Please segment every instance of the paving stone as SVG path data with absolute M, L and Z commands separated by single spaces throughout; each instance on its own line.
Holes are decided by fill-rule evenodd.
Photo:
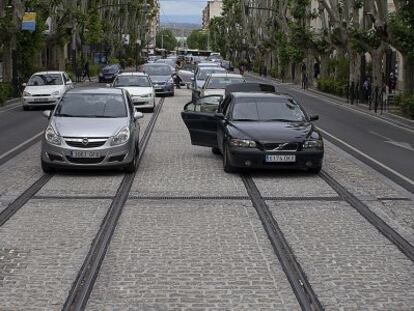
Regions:
M 337 194 L 326 182 L 316 175 L 311 175 L 306 172 L 284 172 L 277 171 L 273 172 L 269 172 L 263 173 L 253 172 L 252 177 L 263 197 L 337 197 Z
M 372 226 L 368 223 L 352 208 L 344 202 L 281 202 L 267 201 L 284 234 L 319 298 L 327 310 L 411 310 L 414 305 L 414 285 L 412 281 L 414 274 L 414 264 Z
M 0 310 L 60 310 L 74 281 L 86 255 L 92 240 L 97 231 L 110 203 L 108 200 L 32 200 L 0 228 Z
M 163 108 L 153 132 L 139 169 L 134 183 L 131 190 L 131 194 L 136 195 L 161 196 L 234 196 L 247 195 L 244 185 L 237 174 L 226 174 L 222 169 L 222 157 L 212 154 L 211 148 L 192 146 L 187 129 L 181 118 L 180 113 L 184 105 L 189 99 L 189 91 L 178 90 L 175 97 L 166 99 Z
M 163 200 L 131 200 L 126 205 L 88 303 L 87 310 L 132 310 L 145 306 L 147 310 L 299 310 L 300 308 L 256 214 L 249 201 Z

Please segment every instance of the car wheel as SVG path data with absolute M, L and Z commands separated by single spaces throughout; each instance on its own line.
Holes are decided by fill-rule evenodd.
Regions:
M 127 173 L 131 173 L 135 172 L 136 168 L 137 160 L 137 156 L 138 154 L 135 150 L 133 159 L 125 168 L 125 172 Z
M 236 168 L 229 163 L 229 159 L 227 147 L 224 144 L 223 157 L 223 167 L 225 172 L 228 173 L 232 173 L 236 172 Z
M 51 174 L 55 172 L 54 168 L 42 160 L 41 161 L 41 167 L 44 173 L 49 174 Z
M 217 155 L 221 154 L 220 149 L 216 147 L 212 147 L 212 152 L 213 154 L 217 154 Z
M 308 168 L 308 172 L 312 174 L 316 174 L 315 175 L 319 173 L 321 171 L 322 167 L 323 166 L 316 166 L 318 167 Z

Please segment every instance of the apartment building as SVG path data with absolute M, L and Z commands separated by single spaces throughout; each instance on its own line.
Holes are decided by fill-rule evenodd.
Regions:
M 203 10 L 202 15 L 202 25 L 204 29 L 208 27 L 211 19 L 215 17 L 221 16 L 223 8 L 223 1 L 219 0 L 212 0 L 208 1 L 206 6 Z

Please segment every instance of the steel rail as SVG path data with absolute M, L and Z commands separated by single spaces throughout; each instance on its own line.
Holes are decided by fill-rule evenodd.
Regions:
M 84 310 L 88 300 L 108 248 L 118 220 L 123 210 L 123 208 L 128 198 L 129 193 L 135 177 L 136 172 L 125 175 L 109 208 L 93 241 L 75 280 L 64 304 L 62 310 L 68 311 L 77 310 Z M 137 168 L 138 168 L 154 128 L 164 102 L 164 98 L 162 98 L 156 108 L 139 144 L 139 154 L 137 160 Z
M 296 258 L 292 250 L 284 236 L 278 224 L 253 180 L 250 175 L 241 175 L 241 177 L 245 186 L 251 201 L 261 221 L 271 243 L 275 253 L 279 260 L 291 286 L 302 309 L 308 311 L 314 311 L 325 310 L 310 284 L 305 273 Z
M 395 230 L 376 214 L 363 202 L 354 195 L 343 186 L 324 170 L 323 170 L 318 174 L 325 182 L 337 192 L 340 197 L 354 208 L 385 237 L 391 242 L 403 253 L 412 261 L 414 262 L 414 246 L 411 244 Z

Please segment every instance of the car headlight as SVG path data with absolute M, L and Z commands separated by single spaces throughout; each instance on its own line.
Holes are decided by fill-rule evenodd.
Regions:
M 31 96 L 31 93 L 30 93 L 26 91 L 24 91 L 23 94 L 23 96 Z
M 112 139 L 111 144 L 112 146 L 119 145 L 126 143 L 129 140 L 130 136 L 130 131 L 128 127 L 123 127 Z
M 103 75 L 102 71 L 100 74 L 99 72 L 99 76 L 102 77 Z
M 304 142 L 303 147 L 305 149 L 323 149 L 323 147 L 324 145 L 322 140 L 308 140 Z
M 59 136 L 51 125 L 49 125 L 45 132 L 45 137 L 46 141 L 50 143 L 50 144 L 57 145 L 61 145 L 61 140 L 60 136 Z
M 256 142 L 252 140 L 240 139 L 231 139 L 230 141 L 230 145 L 237 147 L 254 148 L 256 147 Z
M 56 91 L 51 94 L 52 96 L 56 96 L 60 94 L 60 91 Z

